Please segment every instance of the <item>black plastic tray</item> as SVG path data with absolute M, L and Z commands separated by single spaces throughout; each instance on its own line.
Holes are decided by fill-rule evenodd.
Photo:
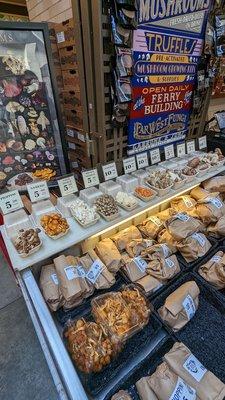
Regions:
M 99 373 L 94 373 L 86 374 L 80 371 L 72 360 L 83 385 L 86 391 L 92 398 L 96 399 L 96 396 L 101 396 L 101 391 L 110 391 L 106 388 L 110 388 L 113 380 L 118 379 L 122 379 L 127 373 L 127 371 L 132 370 L 137 356 L 143 351 L 146 351 L 156 336 L 162 328 L 162 325 L 158 318 L 152 312 L 148 323 L 141 331 L 137 333 L 126 342 L 122 350 L 112 362 Z M 87 312 L 82 314 L 85 319 L 91 321 L 95 321 L 90 313 Z M 64 343 L 67 347 L 67 342 L 64 336 L 65 328 L 63 334 Z
M 211 237 L 207 237 L 207 238 L 210 242 L 212 245 L 212 246 L 208 252 L 202 257 L 201 257 L 194 261 L 188 263 L 184 258 L 178 250 L 177 256 L 178 260 L 184 265 L 185 269 L 185 271 L 189 271 L 193 269 L 197 264 L 202 263 L 202 261 L 218 247 L 218 241 L 210 236 Z
M 194 317 L 187 323 L 185 327 L 175 334 L 167 327 L 168 331 L 179 341 L 183 342 L 202 363 L 206 368 L 210 370 L 220 379 L 225 383 L 225 310 L 225 306 L 221 300 L 216 296 L 214 291 L 211 290 L 209 286 L 204 284 L 195 274 L 189 273 L 178 280 L 166 291 L 151 302 L 156 310 L 162 306 L 167 296 L 175 290 L 181 285 L 186 282 L 192 280 L 196 281 L 200 289 L 199 306 Z

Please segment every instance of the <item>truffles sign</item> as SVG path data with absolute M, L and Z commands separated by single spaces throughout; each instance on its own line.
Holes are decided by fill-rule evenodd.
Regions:
M 133 42 L 133 62 L 134 74 L 132 78 L 132 99 L 128 132 L 128 155 L 132 154 L 185 139 L 187 133 L 189 117 L 192 106 L 192 93 L 196 81 L 197 65 L 202 52 L 205 27 L 211 0 L 151 0 L 138 0 L 138 29 L 134 31 Z

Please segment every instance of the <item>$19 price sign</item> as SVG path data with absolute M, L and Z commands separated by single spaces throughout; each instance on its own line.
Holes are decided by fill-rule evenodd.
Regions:
M 28 183 L 27 188 L 29 195 L 30 199 L 32 203 L 35 202 L 49 198 L 50 196 L 50 195 L 46 180 L 41 182 L 38 182 L 29 184 Z
M 114 162 L 107 164 L 103 166 L 102 167 L 103 172 L 105 181 L 116 178 L 118 175 L 116 166 L 115 162 Z
M 71 175 L 69 176 L 68 176 L 58 180 L 58 184 L 60 189 L 61 195 L 64 196 L 72 194 L 78 191 L 77 185 L 75 179 L 76 178 L 72 175 Z
M 16 210 L 23 208 L 23 204 L 20 196 L 18 190 L 14 190 L 1 194 L 0 197 L 0 208 L 3 214 L 7 214 Z

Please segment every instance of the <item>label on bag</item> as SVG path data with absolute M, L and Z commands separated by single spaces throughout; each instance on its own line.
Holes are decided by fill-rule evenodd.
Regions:
M 192 387 L 188 385 L 179 377 L 178 377 L 176 386 L 171 396 L 170 396 L 169 400 L 196 400 L 196 390 L 192 388 Z
M 193 298 L 189 295 L 187 295 L 182 304 L 184 308 L 186 313 L 189 320 L 193 317 L 196 311 L 195 302 L 194 304 Z
M 223 205 L 221 201 L 219 200 L 221 199 L 215 198 L 210 198 L 209 202 L 210 200 L 210 204 L 211 202 L 216 208 L 220 209 Z
M 68 280 L 72 280 L 79 277 L 78 274 L 77 270 L 76 270 L 75 266 L 68 266 L 64 268 L 65 273 Z
M 56 273 L 52 274 L 51 273 L 51 278 L 54 284 L 57 285 L 59 284 L 58 278 Z
M 191 235 L 192 237 L 193 238 L 197 240 L 201 247 L 204 247 L 205 243 L 205 239 L 199 234 L 197 233 L 195 233 Z
M 178 219 L 184 222 L 187 222 L 190 218 L 188 215 L 180 213 L 179 212 L 176 216 Z
M 86 276 L 86 274 L 83 267 L 78 265 L 79 266 L 75 266 L 77 267 L 77 272 L 79 277 L 84 279 Z
M 216 262 L 220 262 L 222 258 L 221 256 L 214 255 L 211 259 L 210 261 Z
M 183 365 L 183 366 L 190 375 L 199 383 L 204 376 L 207 371 L 207 370 L 193 354 L 191 354 L 187 359 Z
M 183 196 L 183 200 L 187 208 L 189 208 L 193 207 L 193 203 L 192 202 L 187 196 Z
M 7 214 L 16 210 L 23 208 L 23 203 L 18 191 L 19 190 L 13 190 L 15 191 L 11 191 L 1 194 L 0 197 L 0 208 L 3 214 Z
M 104 266 L 101 260 L 97 260 L 95 261 L 94 261 L 88 272 L 87 271 L 86 277 L 90 282 L 94 284 L 98 278 L 102 271 Z
M 163 250 L 164 256 L 166 259 L 169 255 L 170 251 L 168 246 L 164 243 L 159 245 L 161 246 Z
M 140 257 L 136 257 L 133 259 L 135 263 L 140 270 L 141 272 L 145 272 L 146 269 L 148 265 L 146 261 L 139 256 Z
M 153 223 L 159 227 L 162 225 L 162 224 L 161 220 L 157 217 L 155 216 L 151 216 L 150 218 L 149 216 L 149 220 L 153 222 Z
M 166 258 L 165 261 L 166 265 L 170 268 L 173 268 L 175 264 L 170 258 Z

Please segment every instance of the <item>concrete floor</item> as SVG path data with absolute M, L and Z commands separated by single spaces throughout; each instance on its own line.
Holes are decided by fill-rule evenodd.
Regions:
M 24 301 L 20 291 L 16 284 L 12 273 L 0 252 L 0 400 L 58 400 L 58 398 L 53 382 L 40 346 Z

